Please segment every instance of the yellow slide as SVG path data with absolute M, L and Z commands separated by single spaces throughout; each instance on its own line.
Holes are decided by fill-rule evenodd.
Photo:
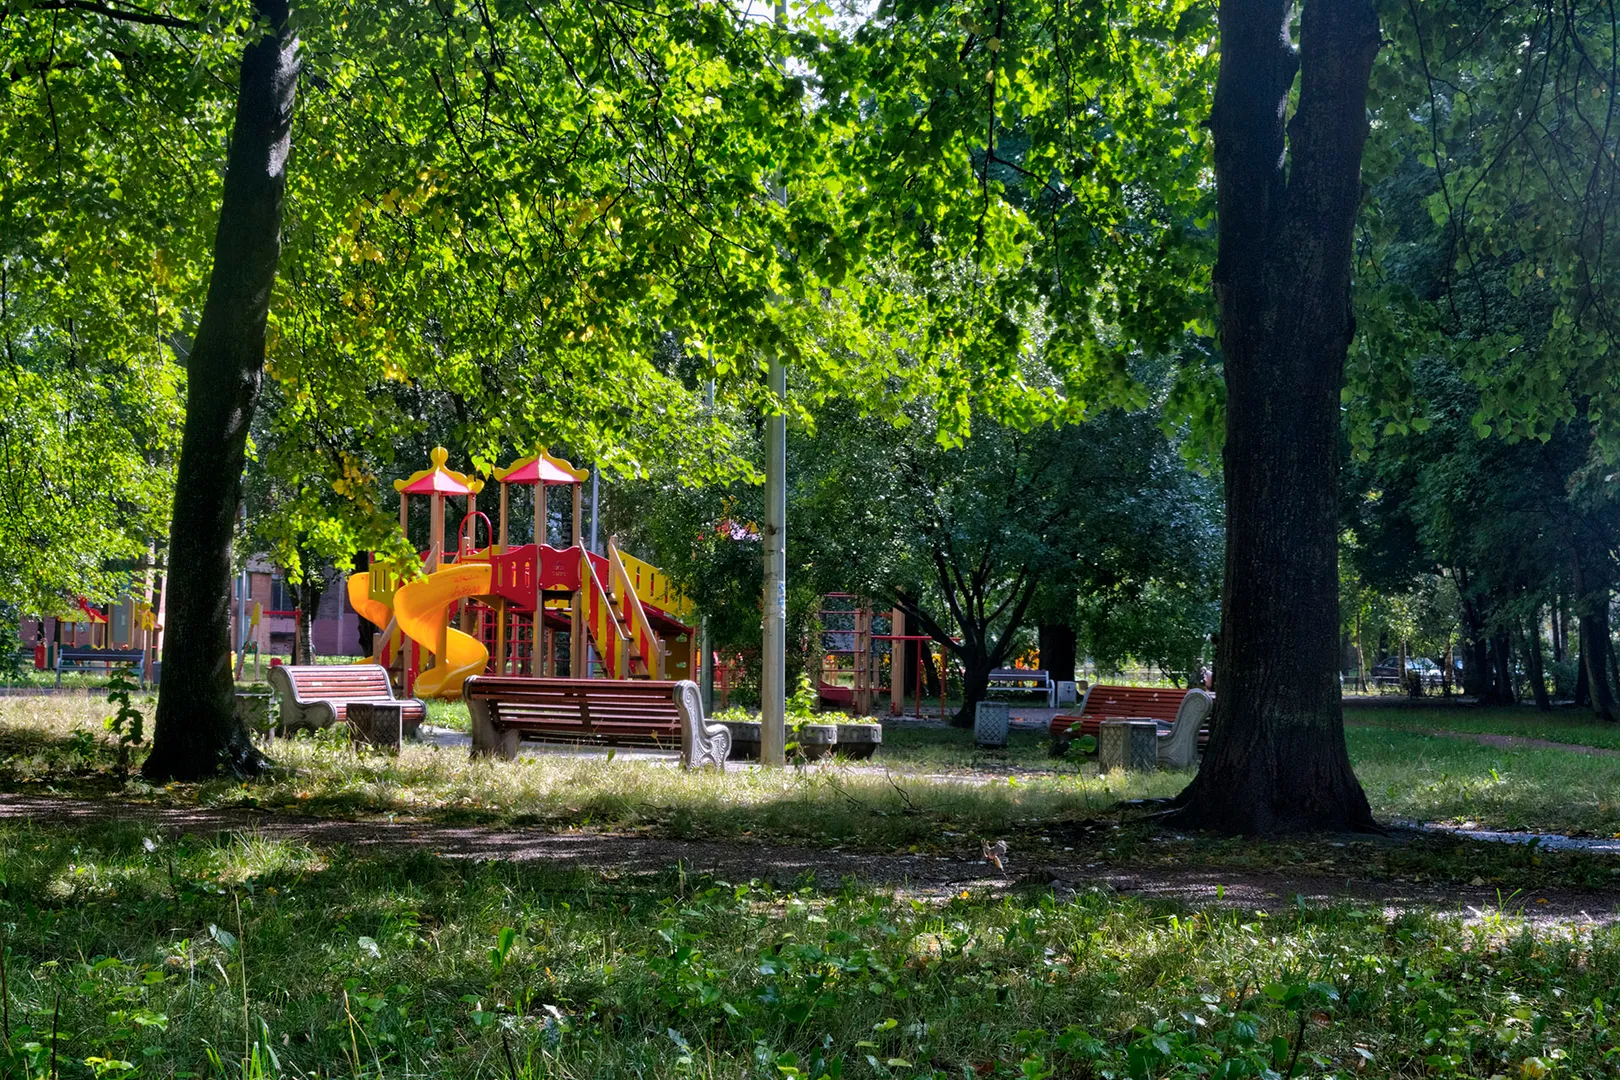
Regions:
M 398 630 L 394 623 L 394 613 L 390 604 L 372 597 L 370 589 L 370 572 L 361 572 L 348 576 L 347 581 L 347 593 L 351 605 L 359 615 L 378 627 L 371 661 L 388 667 L 392 663 L 391 647 L 397 648 L 400 643 Z
M 395 595 L 393 615 L 401 632 L 430 652 L 437 652 L 442 633 L 445 641 L 445 656 L 436 657 L 434 666 L 418 674 L 413 689 L 415 696 L 425 698 L 454 698 L 460 696 L 463 683 L 468 677 L 484 673 L 488 660 L 488 650 L 477 639 L 448 626 L 448 606 L 461 599 L 489 594 L 492 570 L 487 562 L 451 566 L 402 585 Z

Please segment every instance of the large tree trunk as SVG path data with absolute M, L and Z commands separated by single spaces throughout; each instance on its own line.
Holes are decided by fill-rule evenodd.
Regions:
M 1354 331 L 1350 292 L 1352 229 L 1360 198 L 1360 161 L 1368 127 L 1365 102 L 1370 71 L 1381 40 L 1374 0 L 1314 0 L 1304 7 L 1299 52 L 1290 45 L 1291 4 L 1284 0 L 1222 0 L 1219 14 L 1221 62 L 1212 117 L 1218 199 L 1219 254 L 1214 276 L 1227 390 L 1225 477 L 1227 540 L 1212 738 L 1202 768 L 1179 800 L 1181 821 L 1230 833 L 1269 833 L 1287 829 L 1374 829 L 1370 808 L 1348 760 L 1337 673 L 1339 615 L 1337 551 L 1340 396 L 1344 362 Z M 1284 125 L 1296 70 L 1302 73 L 1297 113 Z
M 1075 629 L 1067 624 L 1042 622 L 1037 628 L 1040 663 L 1054 681 L 1074 681 L 1077 661 L 1077 645 Z
M 280 252 L 280 232 L 293 107 L 300 64 L 296 34 L 288 25 L 288 0 L 256 0 L 255 11 L 270 31 L 245 47 L 209 288 L 188 363 L 187 410 L 177 475 L 169 554 L 171 570 L 163 669 L 152 751 L 143 770 L 149 781 L 192 780 L 222 774 L 253 775 L 266 765 L 234 711 L 234 687 L 230 668 L 229 611 L 233 523 L 240 500 L 247 434 L 261 384 L 269 304 Z

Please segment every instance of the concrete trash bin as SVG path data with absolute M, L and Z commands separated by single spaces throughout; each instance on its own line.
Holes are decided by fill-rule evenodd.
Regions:
M 1001 748 L 1007 745 L 1010 722 L 1010 708 L 1006 702 L 979 701 L 976 706 L 974 731 L 976 744 L 982 747 Z
M 1152 719 L 1135 718 L 1122 720 L 1105 720 L 1100 725 L 1098 740 L 1098 769 L 1103 773 L 1119 767 L 1128 771 L 1151 771 L 1157 769 L 1158 739 L 1158 724 Z
M 350 728 L 352 744 L 364 745 L 395 753 L 399 752 L 404 731 L 402 702 L 350 702 L 346 710 L 346 718 Z

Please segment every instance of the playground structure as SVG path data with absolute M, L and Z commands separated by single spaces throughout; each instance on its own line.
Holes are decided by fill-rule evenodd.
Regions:
M 98 668 L 108 673 L 114 665 L 134 667 L 139 680 L 150 681 L 154 676 L 154 665 L 159 657 L 162 632 L 161 594 L 155 607 L 150 587 L 141 595 L 129 591 L 107 606 L 99 608 L 83 597 L 73 599 L 80 618 L 76 620 L 52 618 L 25 618 L 20 621 L 20 638 L 24 647 L 31 650 L 33 667 L 41 671 L 55 671 L 59 685 L 63 674 L 69 671 L 87 671 Z
M 876 614 L 865 599 L 846 593 L 828 593 L 819 614 L 821 624 L 818 699 L 823 708 L 845 709 L 855 716 L 872 715 L 875 701 L 887 692 L 890 716 L 904 715 L 906 706 L 905 677 L 895 678 L 895 657 L 912 655 L 916 684 L 915 715 L 922 716 L 922 671 L 925 663 L 943 674 L 943 656 L 936 669 L 931 636 L 906 633 L 905 611 L 895 607 L 888 615 Z
M 408 536 L 409 498 L 430 498 L 429 547 L 421 553 L 422 575 L 406 581 L 397 567 L 374 558 L 369 571 L 349 577 L 346 588 L 353 608 L 383 630 L 376 636 L 372 661 L 395 672 L 406 696 L 458 698 L 466 679 L 478 674 L 558 676 L 558 634 L 568 634 L 567 674 L 589 678 L 598 667 L 606 678 L 690 679 L 694 632 L 682 619 L 691 609 L 661 570 L 620 550 L 611 536 L 600 555 L 581 543 L 582 486 L 590 474 L 543 451 L 493 472 L 500 487 L 498 533 L 476 503 L 485 481 L 446 469 L 447 450 L 434 448 L 429 468 L 399 481 L 401 530 Z M 534 487 L 534 531 L 529 544 L 510 545 L 510 488 Z M 572 525 L 566 548 L 550 545 L 547 489 L 571 487 Z M 465 499 L 465 509 L 451 546 L 446 533 L 447 501 Z M 485 544 L 478 546 L 480 523 Z

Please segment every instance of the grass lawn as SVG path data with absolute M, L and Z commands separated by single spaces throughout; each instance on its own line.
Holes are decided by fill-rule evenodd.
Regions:
M 1107 819 L 1124 825 L 1117 858 L 1186 859 L 1267 860 L 1286 868 L 1275 844 L 1237 848 L 1201 841 L 1188 847 L 1131 845 L 1134 812 L 1120 810 L 1120 801 L 1168 797 L 1186 782 L 1178 773 L 1098 775 L 1093 762 L 1048 758 L 1042 736 L 1017 731 L 1007 751 L 976 751 L 967 732 L 897 726 L 878 761 L 890 770 L 821 768 L 688 773 L 661 763 L 557 756 L 516 762 L 470 761 L 462 751 L 414 744 L 397 757 L 355 753 L 339 731 L 266 744 L 279 766 L 269 778 L 250 784 L 219 782 L 157 791 L 133 781 L 123 796 L 155 803 L 257 808 L 328 817 L 386 815 L 435 821 L 647 832 L 678 838 L 742 838 L 947 854 L 976 853 L 979 838 L 1042 841 L 1043 834 Z M 1348 733 L 1351 754 L 1375 811 L 1380 817 L 1607 836 L 1620 832 L 1620 759 L 1541 749 L 1502 749 L 1390 727 L 1354 727 Z M 113 750 L 97 721 L 107 707 L 85 697 L 0 698 L 0 787 L 98 796 L 117 790 Z M 1523 855 L 1490 855 L 1503 869 L 1459 867 L 1462 879 L 1511 880 Z M 1611 871 L 1584 867 L 1569 872 L 1581 883 L 1610 883 Z M 1355 873 L 1355 863 L 1342 851 L 1326 855 Z M 1381 872 L 1397 877 L 1409 871 L 1390 863 Z
M 1471 822 L 1492 829 L 1523 829 L 1605 836 L 1620 834 L 1620 758 L 1594 756 L 1559 750 L 1502 748 L 1404 730 L 1355 728 L 1346 732 L 1356 769 L 1376 813 L 1437 822 Z
M 1350 725 L 1369 724 L 1416 732 L 1451 731 L 1534 738 L 1569 744 L 1620 750 L 1620 726 L 1594 720 L 1589 710 L 1561 707 L 1549 713 L 1541 713 L 1527 707 L 1499 708 L 1422 708 L 1412 709 L 1367 707 L 1346 710 L 1346 720 Z
M 132 826 L 0 827 L 0 915 L 8 993 L 0 1076 L 24 1078 L 615 1078 L 1343 1076 L 1600 1076 L 1620 1068 L 1615 988 L 1620 982 L 1620 930 L 1538 930 L 1500 918 L 1476 924 L 1348 907 L 1273 914 L 1180 911 L 1086 891 L 1061 899 L 1046 891 L 930 902 L 848 888 L 832 892 L 702 880 L 662 873 L 588 874 L 421 855 L 369 855 L 241 836 L 155 840 Z
M 928 772 L 976 771 L 1073 773 L 1082 770 L 1086 764 L 1083 758 L 1053 758 L 1049 752 L 1049 738 L 1045 733 L 1015 728 L 1010 731 L 1006 749 L 985 749 L 977 747 L 969 731 L 943 727 L 891 723 L 884 726 L 881 761 L 897 770 Z
M 942 832 L 994 838 L 1044 822 L 1074 818 L 1113 807 L 1121 799 L 1172 796 L 1186 781 L 1176 774 L 1098 775 L 1095 765 L 1067 763 L 1043 774 L 987 776 L 982 784 L 884 774 L 873 770 L 734 768 L 687 773 L 666 763 L 565 757 L 471 761 L 463 750 L 408 744 L 398 757 L 355 753 L 341 730 L 266 743 L 279 768 L 268 778 L 252 784 L 218 782 L 158 792 L 133 781 L 126 795 L 158 801 L 275 809 L 326 816 L 413 815 L 439 820 L 613 829 L 652 829 L 677 837 L 761 836 L 813 843 L 858 843 L 889 848 L 929 847 L 940 843 Z M 114 751 L 97 721 L 108 709 L 84 698 L 0 698 L 0 786 L 91 795 L 115 790 Z

